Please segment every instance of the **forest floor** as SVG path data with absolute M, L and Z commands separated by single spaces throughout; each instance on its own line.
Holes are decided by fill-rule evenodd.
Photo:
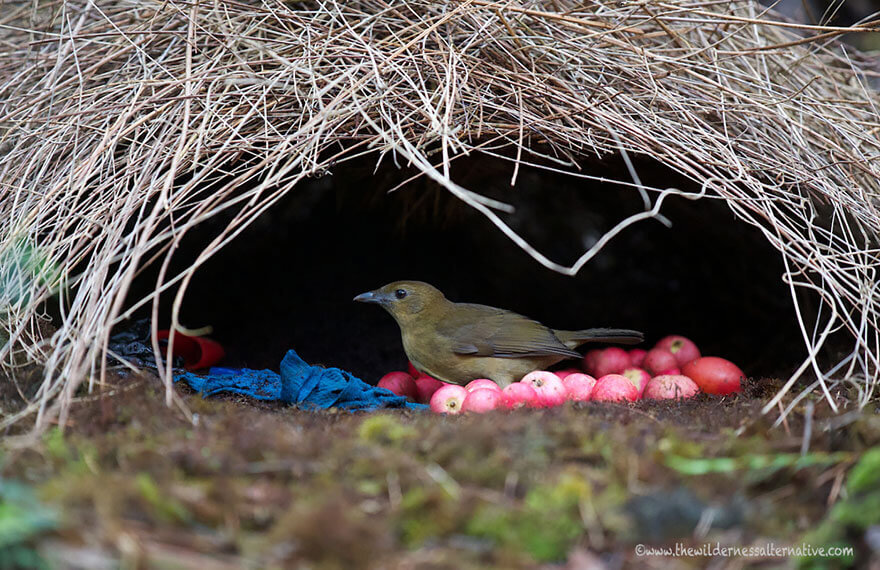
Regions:
M 761 415 L 761 407 L 780 385 L 780 381 L 751 382 L 743 394 L 726 397 L 701 396 L 685 402 L 585 403 L 544 410 L 526 410 L 451 417 L 392 409 L 373 413 L 317 412 L 264 404 L 238 397 L 205 399 L 180 386 L 181 406 L 166 407 L 157 377 L 145 374 L 115 378 L 115 384 L 101 394 L 80 398 L 66 432 L 52 428 L 34 445 L 14 445 L 12 436 L 0 452 L 0 566 L 82 568 L 489 568 L 683 568 L 800 565 L 811 567 L 880 566 L 880 416 L 873 407 L 859 411 L 840 393 L 841 412 L 835 415 L 819 394 L 800 403 L 781 425 L 773 427 L 779 412 Z M 777 548 L 853 547 L 853 555 L 792 557 Z M 717 547 L 754 548 L 752 552 L 712 552 Z

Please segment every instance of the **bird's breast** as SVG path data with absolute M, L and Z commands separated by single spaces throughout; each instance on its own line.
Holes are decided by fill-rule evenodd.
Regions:
M 462 357 L 454 353 L 452 349 L 452 340 L 440 334 L 435 329 L 427 330 L 423 327 L 407 327 L 402 329 L 402 337 L 403 346 L 408 358 L 417 369 L 445 382 L 458 382 L 461 375 L 460 369 Z
M 410 360 L 415 364 L 420 362 L 426 365 L 430 362 L 445 356 L 442 340 L 437 337 L 437 335 L 426 331 L 420 331 L 404 330 L 402 334 L 403 347 Z M 446 347 L 451 356 L 451 351 Z

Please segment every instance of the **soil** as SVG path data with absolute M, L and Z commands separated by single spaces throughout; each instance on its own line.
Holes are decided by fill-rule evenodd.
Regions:
M 80 398 L 67 433 L 52 429 L 35 445 L 6 451 L 3 475 L 34 487 L 41 501 L 60 512 L 56 527 L 26 543 L 50 565 L 67 568 L 556 568 L 641 568 L 779 566 L 781 558 L 638 556 L 636 544 L 668 549 L 680 545 L 783 546 L 832 539 L 817 534 L 837 505 L 847 504 L 845 477 L 866 449 L 880 444 L 880 416 L 869 410 L 836 416 L 821 398 L 806 399 L 776 428 L 777 413 L 762 415 L 759 410 L 780 383 L 774 380 L 751 381 L 742 394 L 725 397 L 701 396 L 686 402 L 586 403 L 545 410 L 524 410 L 452 417 L 396 410 L 363 413 L 307 411 L 235 397 L 204 399 L 183 387 L 176 388 L 183 406 L 166 407 L 157 377 L 146 374 L 116 376 L 106 392 Z M 879 562 L 860 533 L 849 534 L 855 557 L 821 565 L 831 567 Z

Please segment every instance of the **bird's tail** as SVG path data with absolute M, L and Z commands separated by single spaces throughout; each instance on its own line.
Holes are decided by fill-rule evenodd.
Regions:
M 637 344 L 643 342 L 644 336 L 642 332 L 626 329 L 596 328 L 573 331 L 554 331 L 558 339 L 571 348 L 576 347 L 588 342 L 603 342 L 621 344 Z

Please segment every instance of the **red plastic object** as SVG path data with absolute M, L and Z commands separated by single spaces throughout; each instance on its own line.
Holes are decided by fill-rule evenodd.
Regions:
M 219 362 L 225 355 L 225 351 L 220 343 L 205 337 L 195 337 L 176 332 L 174 338 L 174 343 L 172 347 L 172 355 L 184 358 L 184 368 L 188 370 L 196 370 L 210 367 Z M 156 337 L 161 341 L 169 338 L 170 330 L 159 330 Z

